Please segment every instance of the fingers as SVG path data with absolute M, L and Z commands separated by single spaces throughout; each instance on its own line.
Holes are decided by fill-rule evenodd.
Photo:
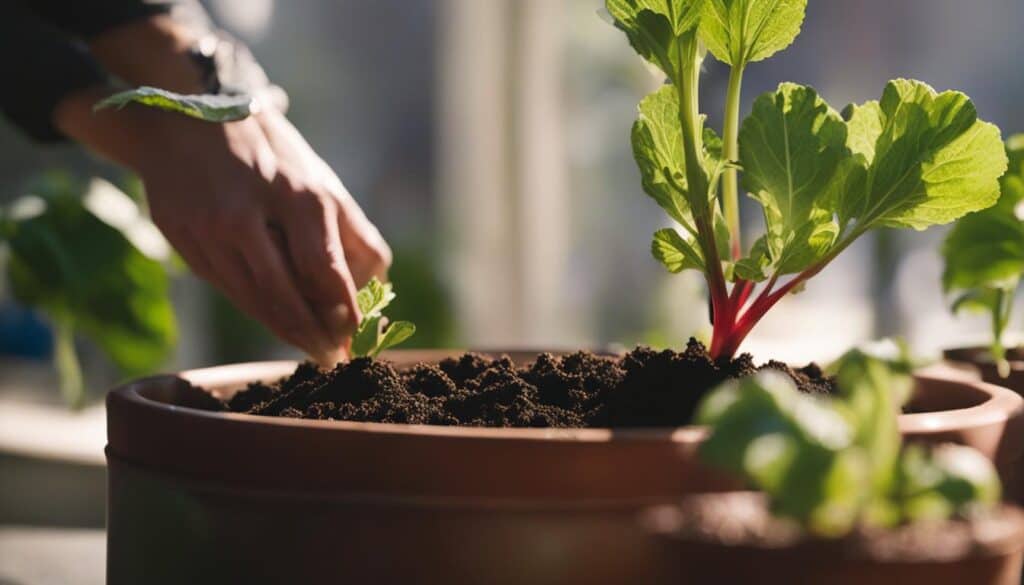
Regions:
M 244 243 L 238 253 L 256 298 L 261 319 L 278 336 L 304 349 L 321 364 L 332 365 L 337 361 L 340 344 L 335 341 L 315 313 L 314 309 L 301 292 L 282 252 L 273 242 L 265 224 L 261 221 L 246 228 L 240 238 Z
M 366 217 L 362 210 L 351 196 L 346 192 L 339 200 L 337 223 L 346 259 L 357 287 L 363 287 L 373 276 L 386 282 L 387 273 L 392 261 L 392 251 L 376 227 Z
M 391 261 L 391 250 L 375 227 L 368 219 L 334 172 L 314 151 L 298 131 L 284 116 L 277 112 L 265 112 L 257 117 L 272 147 L 281 159 L 289 162 L 286 166 L 308 185 L 312 185 L 322 207 L 333 207 L 335 211 L 333 230 L 337 230 L 346 271 L 350 274 L 356 288 L 363 287 L 373 275 L 384 280 Z
M 201 240 L 184 234 L 178 234 L 174 242 L 175 247 L 196 274 L 220 290 L 243 312 L 262 323 L 278 337 L 303 350 L 321 365 L 330 366 L 347 357 L 345 346 L 332 340 L 308 304 L 299 292 L 279 246 L 274 243 L 272 234 L 265 228 L 259 229 L 260 221 L 254 218 L 249 228 L 232 232 L 232 241 L 224 242 L 215 237 L 208 236 Z
M 283 229 L 289 257 L 296 274 L 298 286 L 325 328 L 334 347 L 343 347 L 355 331 L 359 318 L 356 300 L 356 286 L 349 269 L 336 222 L 334 204 L 330 199 L 310 192 L 290 196 L 291 205 L 281 210 L 279 220 Z

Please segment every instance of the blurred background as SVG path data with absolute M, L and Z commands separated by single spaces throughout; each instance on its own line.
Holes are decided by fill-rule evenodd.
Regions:
M 248 44 L 271 77 L 291 94 L 291 119 L 340 176 L 395 249 L 393 279 L 400 297 L 393 317 L 413 320 L 420 326 L 410 345 L 451 347 L 524 346 L 566 347 L 646 344 L 677 347 L 707 329 L 702 282 L 697 274 L 669 275 L 649 256 L 650 233 L 667 223 L 663 212 L 642 193 L 628 143 L 638 101 L 659 83 L 628 46 L 623 35 L 601 18 L 601 0 L 211 0 L 204 2 L 218 23 Z M 1020 0 L 862 0 L 847 2 L 811 0 L 803 33 L 788 51 L 748 68 L 744 89 L 744 112 L 755 96 L 787 80 L 813 85 L 836 108 L 878 97 L 887 79 L 916 77 L 940 89 L 957 88 L 972 96 L 982 117 L 999 125 L 1007 135 L 1024 129 L 1023 35 L 1024 5 Z M 986 320 L 951 316 L 941 292 L 938 248 L 943 230 L 920 233 L 882 232 L 866 237 L 812 282 L 804 294 L 787 299 L 756 330 L 746 348 L 760 357 L 800 361 L 829 358 L 853 343 L 879 336 L 902 335 L 922 354 L 987 335 Z M 180 269 L 171 271 L 171 295 L 178 323 L 178 343 L 164 370 L 297 355 L 240 315 L 209 288 Z M 45 400 L 60 401 L 50 366 L 53 339 L 47 321 L 0 294 L 0 384 Z M 125 173 L 72 146 L 40 149 L 0 121 L 0 205 L 27 193 L 35 176 L 57 169 L 82 177 L 101 177 L 129 192 L 139 190 Z M 701 92 L 711 125 L 719 129 L 728 70 L 709 57 Z M 78 342 L 90 395 L 98 397 L 120 376 L 89 343 Z M 27 414 L 0 406 L 0 434 L 22 436 Z M 753 234 L 763 226 L 757 206 L 744 202 L 744 229 Z M 77 430 L 69 444 L 102 443 L 102 429 Z M 0 520 L 15 513 L 20 503 L 0 499 Z M 74 520 L 87 526 L 103 519 L 87 512 Z M 7 474 L 0 492 L 20 489 Z M 89 451 L 84 460 L 102 462 L 102 454 Z

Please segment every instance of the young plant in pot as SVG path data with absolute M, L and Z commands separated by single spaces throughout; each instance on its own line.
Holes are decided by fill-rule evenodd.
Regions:
M 706 397 L 698 416 L 712 431 L 700 454 L 708 463 L 744 477 L 760 493 L 748 492 L 692 496 L 679 506 L 651 509 L 642 518 L 660 542 L 664 556 L 677 568 L 673 583 L 817 583 L 899 585 L 908 583 L 1002 585 L 1019 584 L 1024 547 L 1024 516 L 1018 508 L 1000 504 L 1000 481 L 990 461 L 969 447 L 949 444 L 929 448 L 916 444 L 901 445 L 896 414 L 913 386 L 906 363 L 889 363 L 855 350 L 837 362 L 838 396 L 825 399 L 802 394 L 785 378 L 769 372 L 725 385 Z
M 1005 347 L 1004 338 L 1010 322 L 1015 297 L 1024 273 L 1024 133 L 1010 137 L 1006 145 L 1010 163 L 1008 171 L 1000 180 L 1001 197 L 995 206 L 961 219 L 952 229 L 943 246 L 945 265 L 943 284 L 946 291 L 954 295 L 953 310 L 978 312 L 990 316 L 992 341 L 988 348 L 958 348 L 946 351 L 947 360 L 968 364 L 979 369 L 984 380 L 1009 387 L 1024 394 L 1024 347 Z
M 108 457 L 111 481 L 108 562 L 114 582 L 132 582 L 157 573 L 185 583 L 259 576 L 258 581 L 336 579 L 429 582 L 649 582 L 661 569 L 634 518 L 640 508 L 685 494 L 737 488 L 735 479 L 702 465 L 695 455 L 707 432 L 690 424 L 701 397 L 722 382 L 767 369 L 781 372 L 808 392 L 833 392 L 835 383 L 815 366 L 795 370 L 776 362 L 757 368 L 739 345 L 765 312 L 823 268 L 862 234 L 877 226 L 927 227 L 994 204 L 1006 162 L 998 129 L 979 120 L 967 96 L 900 79 L 887 87 L 882 98 L 839 115 L 809 88 L 787 84 L 759 99 L 747 121 L 739 125 L 739 84 L 745 66 L 788 46 L 798 32 L 807 3 L 793 0 L 610 0 L 606 7 L 640 53 L 662 67 L 671 82 L 643 102 L 633 136 L 645 188 L 682 228 L 656 233 L 654 252 L 671 270 L 700 269 L 710 285 L 715 333 L 709 349 L 693 340 L 683 352 L 638 349 L 621 356 L 548 352 L 387 351 L 341 363 L 329 370 L 287 362 L 226 366 L 139 381 L 113 391 L 108 400 Z M 902 433 L 925 440 L 982 438 L 988 456 L 1012 463 L 1024 446 L 1005 450 L 1000 439 L 1011 420 L 1019 420 L 1023 400 L 1007 390 L 976 382 L 919 376 L 913 398 L 915 410 L 958 409 L 956 415 L 925 413 L 901 417 Z M 109 105 L 166 107 L 217 123 L 254 114 L 248 97 L 179 96 L 146 88 L 111 98 Z M 705 127 L 696 97 L 704 45 L 733 68 L 722 140 Z M 741 166 L 744 183 L 765 208 L 767 233 L 744 252 L 735 219 Z M 183 407 L 198 385 L 213 393 L 205 410 Z

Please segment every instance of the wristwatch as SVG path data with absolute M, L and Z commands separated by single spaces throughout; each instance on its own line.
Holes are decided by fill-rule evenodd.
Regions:
M 202 75 L 202 81 L 207 93 L 230 95 L 249 95 L 263 107 L 271 107 L 286 113 L 289 103 L 288 95 L 281 87 L 272 83 L 246 46 L 239 42 L 223 31 L 215 30 L 203 36 L 190 50 L 190 56 L 200 68 Z

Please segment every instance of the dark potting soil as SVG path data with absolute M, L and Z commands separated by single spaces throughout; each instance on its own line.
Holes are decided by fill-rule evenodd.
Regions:
M 221 405 L 223 410 L 267 416 L 376 422 L 494 427 L 666 427 L 688 425 L 701 398 L 725 380 L 744 377 L 763 369 L 777 370 L 790 376 L 802 391 L 818 394 L 833 392 L 834 384 L 815 364 L 796 370 L 774 361 L 756 368 L 749 354 L 716 364 L 702 344 L 692 338 L 683 352 L 638 348 L 618 358 L 600 356 L 589 352 L 578 352 L 560 357 L 542 353 L 532 364 L 517 367 L 508 357 L 495 359 L 472 353 L 435 364 L 418 364 L 400 371 L 389 363 L 360 357 L 326 372 L 309 363 L 301 364 L 292 375 L 274 384 L 253 383 Z

